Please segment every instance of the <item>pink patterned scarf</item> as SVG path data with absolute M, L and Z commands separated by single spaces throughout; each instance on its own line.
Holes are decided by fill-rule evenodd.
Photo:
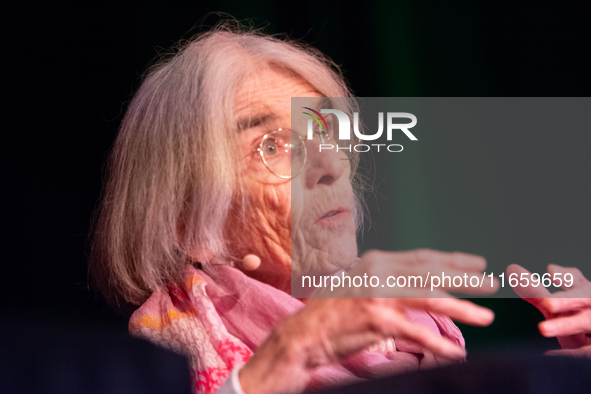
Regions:
M 208 268 L 208 274 L 191 266 L 186 267 L 184 287 L 170 286 L 158 290 L 132 315 L 129 324 L 129 333 L 188 356 L 192 377 L 193 392 L 206 394 L 213 393 L 219 388 L 235 366 L 247 362 L 258 345 L 263 342 L 277 322 L 301 308 L 304 304 L 285 293 L 261 282 L 251 279 L 235 268 L 222 265 Z M 371 349 L 359 353 L 346 359 L 339 365 L 321 367 L 316 370 L 307 389 L 318 389 L 387 374 L 398 373 L 442 365 L 447 363 L 417 346 L 401 340 L 388 340 Z M 463 347 L 464 341 L 460 331 L 448 317 L 416 311 L 407 311 L 407 318 L 426 327 Z

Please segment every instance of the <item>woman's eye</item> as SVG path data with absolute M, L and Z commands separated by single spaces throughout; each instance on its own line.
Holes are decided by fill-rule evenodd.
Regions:
M 264 144 L 263 149 L 264 150 L 264 154 L 267 155 L 271 156 L 276 154 L 278 149 L 277 145 L 275 140 L 271 139 L 267 139 Z

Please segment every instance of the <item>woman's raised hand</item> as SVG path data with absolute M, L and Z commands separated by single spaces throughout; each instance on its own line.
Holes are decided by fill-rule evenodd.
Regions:
M 493 312 L 468 301 L 454 298 L 447 294 L 444 286 L 431 291 L 430 287 L 380 287 L 339 288 L 330 298 L 313 298 L 301 309 L 278 324 L 269 336 L 256 350 L 252 358 L 242 369 L 239 377 L 245 393 L 300 392 L 305 388 L 314 369 L 322 365 L 333 364 L 387 338 L 403 339 L 416 344 L 438 356 L 451 359 L 461 359 L 465 357 L 465 350 L 443 337 L 434 333 L 427 328 L 408 320 L 404 312 L 409 309 L 426 311 L 446 315 L 459 322 L 484 327 L 494 320 Z M 426 277 L 427 273 L 443 272 L 450 276 L 481 273 L 487 263 L 482 257 L 460 253 L 449 253 L 426 250 L 404 252 L 387 252 L 371 251 L 361 256 L 361 261 L 348 275 L 380 276 L 380 282 L 390 276 L 412 275 Z M 468 292 L 474 289 L 468 288 L 453 288 Z M 493 289 L 487 292 L 495 291 L 499 284 L 493 284 Z M 482 294 L 482 288 L 474 291 Z
M 444 252 L 427 249 L 418 249 L 409 251 L 394 252 L 371 250 L 363 254 L 359 263 L 347 274 L 351 276 L 375 276 L 379 278 L 380 285 L 376 287 L 370 286 L 357 287 L 341 296 L 348 297 L 354 297 L 356 292 L 362 296 L 385 297 L 418 297 L 421 293 L 425 297 L 450 297 L 445 290 L 470 294 L 492 294 L 498 290 L 499 284 L 497 278 L 483 275 L 483 271 L 486 267 L 486 260 L 480 256 L 458 252 Z M 406 278 L 404 285 L 397 278 Z M 453 278 L 462 280 L 454 281 Z
M 525 287 L 520 285 L 512 289 L 522 298 L 538 308 L 543 314 L 546 320 L 539 324 L 539 330 L 544 337 L 556 337 L 563 349 L 550 351 L 546 354 L 591 357 L 591 282 L 585 278 L 579 269 L 564 267 L 557 265 L 548 265 L 548 272 L 552 278 L 563 277 L 567 274 L 572 275 L 573 282 L 562 280 L 557 284 L 564 290 L 552 294 L 543 286 L 535 286 L 531 283 Z M 530 275 L 529 271 L 518 265 L 510 265 L 507 269 L 507 275 L 515 273 L 518 277 L 522 274 Z

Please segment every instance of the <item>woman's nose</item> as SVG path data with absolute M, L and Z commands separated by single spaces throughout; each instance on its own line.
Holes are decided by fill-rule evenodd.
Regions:
M 314 140 L 306 140 L 308 155 L 308 163 L 304 169 L 305 175 L 306 187 L 311 189 L 319 185 L 325 185 L 330 186 L 340 178 L 349 164 L 349 160 L 343 160 L 342 153 L 337 153 L 334 148 L 329 150 L 324 149 L 320 152 L 320 146 L 318 141 Z

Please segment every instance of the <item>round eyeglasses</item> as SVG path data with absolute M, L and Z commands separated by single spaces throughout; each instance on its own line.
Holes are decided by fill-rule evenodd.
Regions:
M 290 179 L 296 176 L 301 172 L 305 165 L 307 160 L 307 151 L 303 140 L 299 134 L 289 129 L 279 129 L 264 136 L 257 150 L 261 157 L 264 164 L 271 173 L 280 178 L 285 179 Z
M 303 169 L 307 161 L 307 150 L 303 139 L 297 132 L 287 129 L 280 129 L 264 135 L 262 140 L 257 149 L 261 157 L 264 164 L 271 173 L 276 176 L 283 179 L 291 179 L 298 175 Z M 315 139 L 323 143 L 331 142 L 333 139 L 331 133 L 324 130 L 314 132 Z M 344 160 L 350 159 L 345 152 L 340 158 Z

